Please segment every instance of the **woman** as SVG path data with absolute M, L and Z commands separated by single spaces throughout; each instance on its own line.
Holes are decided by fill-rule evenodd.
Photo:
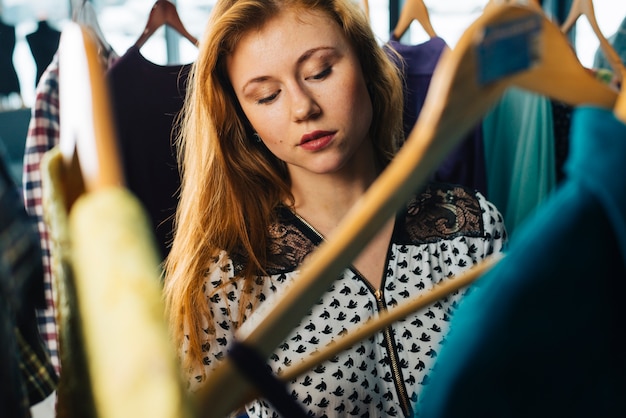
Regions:
M 328 236 L 391 160 L 402 133 L 402 85 L 396 68 L 378 45 L 363 12 L 349 0 L 218 0 L 192 73 L 180 137 L 183 177 L 174 243 L 166 264 L 165 293 L 172 332 L 178 345 L 191 390 L 199 388 L 225 352 L 236 329 L 248 319 L 247 326 L 254 326 L 251 313 L 282 288 L 297 279 L 299 264 Z M 499 212 L 478 193 L 450 185 L 429 185 L 394 219 L 390 220 L 267 361 L 276 373 L 393 304 L 423 292 L 447 277 L 502 249 L 506 233 Z M 450 315 L 459 298 L 459 293 L 392 326 L 289 384 L 289 391 L 312 415 L 409 416 L 445 333 Z M 246 406 L 249 416 L 278 416 L 272 405 L 261 399 Z

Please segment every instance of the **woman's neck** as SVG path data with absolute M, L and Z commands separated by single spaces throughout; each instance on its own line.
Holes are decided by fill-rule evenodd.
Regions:
M 379 173 L 373 156 L 361 164 L 355 164 L 336 173 L 322 174 L 307 173 L 292 177 L 292 185 L 291 189 L 294 200 L 294 209 L 297 213 L 325 236 L 329 235 L 366 191 L 375 180 Z

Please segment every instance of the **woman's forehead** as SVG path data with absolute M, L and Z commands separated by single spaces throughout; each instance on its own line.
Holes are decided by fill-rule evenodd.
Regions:
M 289 48 L 297 54 L 297 50 L 304 51 L 324 45 L 328 46 L 345 43 L 346 39 L 338 24 L 327 13 L 316 10 L 304 10 L 296 8 L 288 8 L 273 16 L 261 24 L 243 32 L 232 50 L 231 55 L 246 50 L 245 54 L 252 54 L 261 50 L 267 51 L 268 59 L 274 54 L 285 53 L 284 48 Z

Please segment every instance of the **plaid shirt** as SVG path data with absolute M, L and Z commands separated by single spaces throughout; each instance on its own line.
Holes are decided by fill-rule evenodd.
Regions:
M 52 284 L 52 278 L 50 258 L 50 246 L 48 230 L 43 218 L 41 172 L 40 174 L 40 161 L 45 153 L 59 143 L 60 133 L 59 125 L 58 64 L 58 53 L 54 58 L 43 74 L 37 86 L 35 102 L 32 108 L 31 118 L 26 139 L 23 166 L 23 180 L 24 205 L 29 215 L 36 220 L 41 243 L 42 260 L 44 272 L 43 277 L 46 307 L 37 311 L 39 330 L 49 352 L 52 363 L 57 373 L 60 372 L 57 331 Z
M 60 373 L 60 362 L 58 348 L 58 335 L 52 281 L 52 274 L 49 231 L 43 219 L 42 189 L 40 163 L 44 154 L 58 144 L 60 139 L 59 116 L 59 61 L 57 52 L 42 75 L 36 89 L 35 103 L 32 108 L 31 117 L 26 139 L 23 163 L 22 184 L 24 203 L 27 212 L 36 221 L 41 243 L 41 250 L 44 272 L 43 277 L 46 307 L 37 311 L 39 330 L 49 352 L 52 363 L 57 373 Z M 119 57 L 115 51 L 110 49 L 105 52 L 106 65 L 109 69 Z

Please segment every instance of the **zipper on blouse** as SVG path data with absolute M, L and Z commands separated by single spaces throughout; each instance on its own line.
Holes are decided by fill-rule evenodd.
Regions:
M 386 348 L 388 352 L 395 386 L 398 393 L 399 402 L 403 412 L 406 417 L 411 417 L 413 413 L 406 387 L 402 378 L 397 351 L 393 342 L 391 330 L 391 326 L 386 326 L 383 331 Z M 383 293 L 382 289 L 374 289 L 368 280 L 352 266 L 350 267 L 374 293 L 379 312 L 387 310 L 383 297 Z M 323 241 L 324 239 L 323 235 L 318 231 L 302 217 L 294 211 L 291 212 Z
M 406 417 L 412 416 L 413 412 L 406 387 L 402 378 L 397 351 L 394 342 L 391 330 L 391 325 L 384 328 L 383 332 L 385 343 L 388 353 L 394 381 L 398 394 L 399 402 L 403 412 Z M 376 289 L 374 293 L 379 311 L 382 312 L 387 310 L 387 308 L 383 298 L 383 291 L 380 289 Z
M 313 232 L 321 241 L 325 241 L 325 237 L 316 229 L 306 220 L 296 212 L 294 211 L 296 210 L 291 210 L 292 214 L 301 222 Z

